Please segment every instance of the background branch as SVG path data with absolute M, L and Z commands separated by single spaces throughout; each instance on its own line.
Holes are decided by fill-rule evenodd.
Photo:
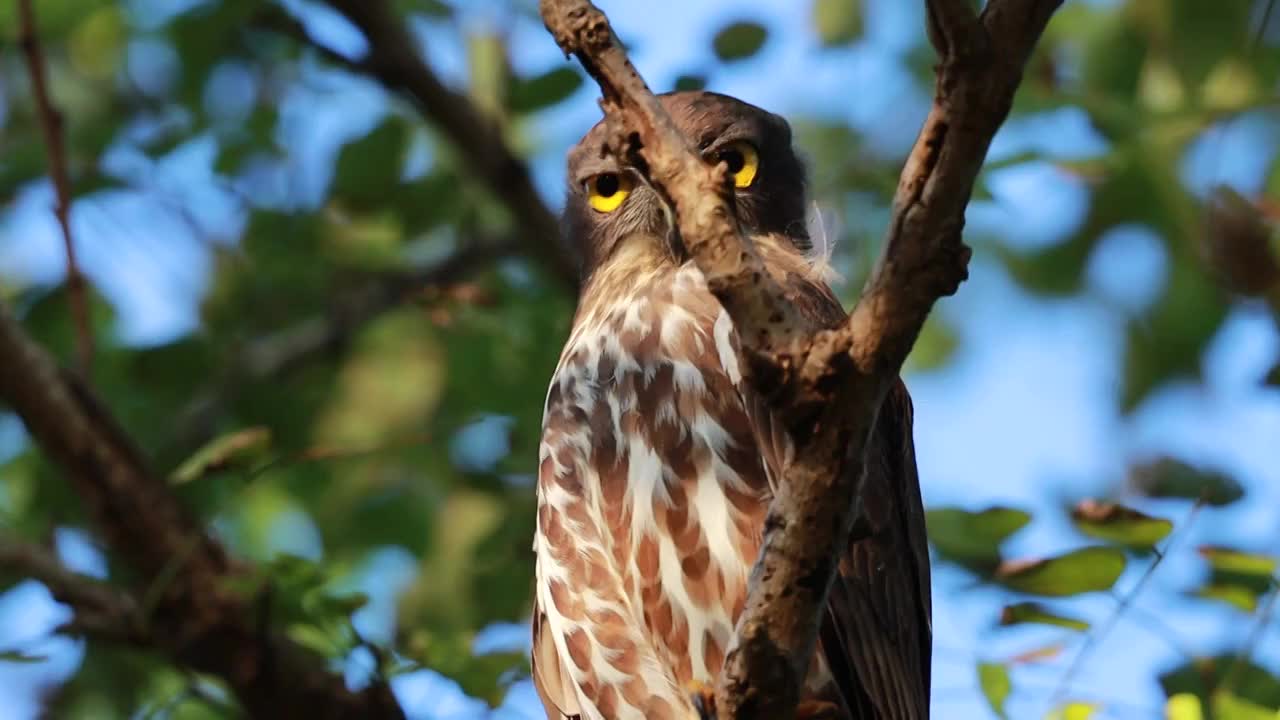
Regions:
M 526 164 L 510 147 L 496 122 L 478 109 L 468 97 L 447 87 L 421 58 L 415 41 L 385 0 L 328 0 L 330 4 L 363 32 L 368 43 L 368 56 L 352 62 L 321 47 L 326 57 L 337 60 L 349 68 L 370 75 L 391 91 L 401 93 L 411 100 L 426 120 L 433 124 L 452 144 L 465 160 L 465 164 L 511 212 L 514 227 L 521 233 L 529 250 L 562 286 L 573 294 L 577 286 L 577 267 L 561 243 L 558 219 L 545 203 L 534 186 Z M 280 26 L 288 35 L 305 37 L 305 31 L 292 22 Z
M 207 536 L 159 477 L 150 472 L 137 449 L 109 414 L 75 378 L 59 369 L 47 353 L 28 338 L 5 305 L 0 306 L 0 397 L 14 409 L 49 459 L 63 469 L 101 536 L 138 574 L 141 589 L 153 600 L 143 621 L 152 631 L 156 649 L 171 656 L 179 665 L 220 676 L 238 697 L 247 713 L 255 717 L 402 718 L 401 710 L 386 684 L 375 683 L 359 693 L 347 690 L 342 677 L 326 671 L 320 660 L 280 635 L 261 626 L 252 600 L 235 591 L 230 581 L 243 576 L 219 544 Z
M 334 297 L 327 310 L 248 343 L 234 354 L 214 381 L 188 401 L 176 418 L 172 443 L 179 448 L 192 449 L 201 446 L 216 434 L 218 421 L 225 414 L 227 403 L 239 395 L 244 385 L 280 377 L 325 354 L 339 350 L 362 328 L 378 317 L 404 304 L 407 299 L 424 290 L 460 282 L 503 259 L 514 255 L 526 248 L 523 237 L 473 241 L 438 262 L 419 269 L 377 274 L 358 287 Z
M 929 31 L 940 55 L 934 105 L 901 176 L 883 254 L 847 324 L 832 331 L 805 327 L 738 230 L 722 169 L 705 165 L 685 140 L 630 63 L 603 13 L 587 0 L 541 0 L 542 18 L 564 52 L 575 54 L 601 87 L 610 135 L 608 149 L 640 169 L 676 209 L 681 238 L 742 337 L 754 388 L 769 400 L 797 443 L 796 454 L 770 510 L 764 546 L 753 574 L 749 598 L 717 690 L 717 711 L 725 718 L 772 718 L 792 714 L 816 641 L 820 614 L 836 570 L 837 549 L 847 546 L 868 436 L 883 398 L 892 385 L 935 300 L 953 293 L 966 276 L 969 251 L 961 241 L 964 210 L 990 141 L 1008 113 L 1027 58 L 1059 0 L 992 0 L 978 19 L 963 0 L 928 0 Z
M 0 531 L 0 568 L 10 573 L 39 581 L 46 587 L 55 599 L 71 607 L 75 615 L 70 622 L 59 628 L 58 632 L 84 635 L 130 645 L 145 645 L 153 641 L 143 625 L 135 602 L 131 596 L 98 580 L 68 569 L 51 549 Z
M 39 122 L 47 153 L 49 172 L 55 193 L 54 212 L 63 237 L 70 307 L 75 327 L 79 368 L 86 378 L 90 377 L 94 348 L 94 343 L 87 298 L 85 278 L 79 267 L 70 222 L 71 195 L 63 136 L 63 116 L 54 105 L 49 92 L 46 78 L 44 57 L 39 38 L 32 0 L 16 0 L 19 20 L 19 45 L 25 58 Z

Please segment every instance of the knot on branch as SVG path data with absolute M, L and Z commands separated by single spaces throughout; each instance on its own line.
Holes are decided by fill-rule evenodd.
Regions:
M 612 30 L 606 16 L 592 5 L 587 6 L 573 7 L 557 15 L 542 12 L 546 27 L 567 56 L 579 52 L 598 52 L 612 44 Z M 554 17 L 559 22 L 548 22 Z

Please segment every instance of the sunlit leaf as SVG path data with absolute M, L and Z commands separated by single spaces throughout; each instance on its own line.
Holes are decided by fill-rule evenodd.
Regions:
M 1000 663 L 983 662 L 978 665 L 978 673 L 979 683 L 984 695 L 993 711 L 1001 718 L 1006 718 L 1005 704 L 1012 690 L 1011 682 L 1007 668 Z
M 170 476 L 171 483 L 182 484 L 219 472 L 238 467 L 247 468 L 251 463 L 261 460 L 271 443 L 271 433 L 268 427 L 253 427 L 231 432 L 215 438 L 176 468 Z
M 1215 718 L 1222 720 L 1277 720 L 1280 714 L 1274 707 L 1269 708 L 1237 696 L 1226 690 L 1220 690 L 1214 693 L 1212 705 Z
M 1200 701 L 1194 694 L 1186 693 L 1179 693 L 1169 698 L 1165 707 L 1165 720 L 1203 720 L 1202 707 Z
M 758 52 L 766 41 L 768 32 L 764 26 L 756 22 L 750 21 L 739 21 L 730 24 L 719 31 L 714 38 L 713 43 L 714 52 L 722 61 L 729 62 L 740 60 L 750 57 Z
M 975 512 L 953 507 L 931 509 L 927 511 L 928 535 L 941 556 L 965 566 L 978 569 L 994 567 L 1000 560 L 999 546 L 1007 538 L 1030 522 L 1030 514 L 1021 510 L 1004 507 L 993 507 Z
M 1149 516 L 1136 510 L 1116 504 L 1085 499 L 1072 510 L 1071 516 L 1076 528 L 1086 535 L 1099 539 L 1135 548 L 1147 549 L 1153 547 L 1168 535 L 1174 526 L 1169 520 Z
M 999 623 L 1004 626 L 1031 623 L 1056 626 L 1079 631 L 1086 631 L 1091 625 L 1085 621 L 1053 612 L 1040 603 L 1030 602 L 1023 602 L 1003 607 Z
M 1088 720 L 1094 716 L 1100 708 L 1099 704 L 1077 701 L 1073 701 L 1064 704 L 1057 707 L 1046 716 L 1046 720 Z
M 1110 589 L 1124 570 L 1126 562 L 1124 553 L 1118 549 L 1102 547 L 1090 547 L 1080 549 L 1052 558 L 1032 560 L 1004 561 L 996 570 L 995 579 L 1010 589 L 1025 593 L 1046 596 L 1067 596 Z
M 1198 658 L 1159 675 L 1159 681 L 1166 695 L 1191 694 L 1197 697 L 1204 708 L 1213 707 L 1212 697 L 1225 685 L 1237 697 L 1265 707 L 1280 709 L 1280 680 L 1267 669 L 1246 659 L 1238 657 L 1234 652 L 1227 652 L 1215 657 Z
M 1180 460 L 1166 457 L 1131 467 L 1129 482 L 1133 489 L 1149 497 L 1158 498 L 1182 498 L 1201 501 L 1214 506 L 1224 506 L 1239 500 L 1244 494 L 1244 488 L 1235 480 L 1224 473 L 1199 469 Z
M 1260 553 L 1251 553 L 1221 546 L 1206 546 L 1198 548 L 1199 553 L 1206 559 L 1215 570 L 1238 574 L 1251 575 L 1269 578 L 1275 574 L 1279 562 L 1276 557 Z
M 848 44 L 859 37 L 863 31 L 863 13 L 862 0 L 814 0 L 812 8 L 812 22 L 820 40 L 824 46 L 830 47 Z
M 1248 614 L 1254 613 L 1258 605 L 1258 593 L 1252 588 L 1240 585 L 1234 585 L 1215 583 L 1210 583 L 1195 589 L 1191 593 L 1194 597 L 1221 602 L 1231 606 Z

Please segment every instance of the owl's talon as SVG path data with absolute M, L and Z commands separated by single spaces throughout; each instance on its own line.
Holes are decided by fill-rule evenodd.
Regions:
M 796 710 L 796 720 L 841 720 L 845 717 L 838 705 L 830 702 L 815 700 L 804 700 L 799 703 Z
M 686 689 L 691 696 L 692 702 L 700 720 L 716 720 L 714 687 L 697 681 L 691 681 L 686 684 Z

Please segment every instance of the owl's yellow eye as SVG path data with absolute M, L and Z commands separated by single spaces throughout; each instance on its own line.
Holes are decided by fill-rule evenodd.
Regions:
M 756 148 L 747 141 L 737 141 L 716 152 L 715 157 L 716 162 L 722 162 L 727 164 L 729 176 L 737 189 L 749 188 L 753 183 L 759 170 L 759 157 Z
M 590 206 L 597 211 L 604 213 L 613 212 L 622 204 L 633 188 L 633 182 L 629 176 L 616 173 L 604 173 L 591 177 L 586 182 L 586 189 Z

